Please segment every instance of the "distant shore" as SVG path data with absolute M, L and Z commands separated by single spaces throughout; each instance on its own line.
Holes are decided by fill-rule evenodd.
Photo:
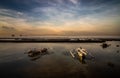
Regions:
M 6 43 L 10 42 L 17 43 L 39 43 L 40 41 L 40 43 L 44 42 L 49 43 L 47 42 L 57 43 L 61 43 L 65 42 L 72 43 L 99 43 L 107 41 L 120 41 L 120 38 L 22 38 L 18 37 L 20 38 L 0 38 L 0 43 Z

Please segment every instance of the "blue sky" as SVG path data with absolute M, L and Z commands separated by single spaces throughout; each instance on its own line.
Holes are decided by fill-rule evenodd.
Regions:
M 36 35 L 120 35 L 119 33 L 120 33 L 119 29 L 120 29 L 119 23 L 120 17 L 120 9 L 119 11 L 120 4 L 120 0 L 1 0 L 0 5 L 0 35 L 9 35 L 14 33 L 17 34 Z

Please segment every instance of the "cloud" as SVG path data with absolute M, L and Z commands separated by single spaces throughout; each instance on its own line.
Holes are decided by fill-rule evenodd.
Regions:
M 74 4 L 78 4 L 78 1 L 80 0 L 69 0 Z
M 11 6 L 13 3 L 13 7 L 6 8 L 0 6 L 0 27 L 7 30 L 9 29 L 14 31 L 14 32 L 18 33 L 37 34 L 54 34 L 54 33 L 58 34 L 62 34 L 68 31 L 69 33 L 73 32 L 77 34 L 78 34 L 78 32 L 84 33 L 95 32 L 97 33 L 98 32 L 102 34 L 104 33 L 100 31 L 104 31 L 107 33 L 118 33 L 119 30 L 116 30 L 120 28 L 119 26 L 120 10 L 119 12 L 120 3 L 116 3 L 116 5 L 115 6 L 115 1 L 104 2 L 103 0 L 98 1 L 98 0 L 75 0 L 34 0 L 30 0 L 30 4 L 27 0 L 25 0 L 21 2 L 18 0 L 13 1 L 9 3 L 11 4 L 9 5 L 3 5 L 6 6 Z M 25 7 L 26 8 L 30 10 L 23 11 L 19 10 L 19 7 L 21 8 Z M 18 3 L 19 5 L 15 7 Z M 3 31 L 1 30 L 0 30 L 1 33 Z M 12 30 L 15 29 L 16 31 Z M 14 9 L 17 8 L 17 10 Z M 21 5 L 22 7 L 20 7 Z M 61 33 L 62 31 L 63 33 Z M 90 5 L 87 5 L 88 4 Z M 97 5 L 98 4 L 100 5 Z M 23 5 L 25 6 L 22 6 Z M 107 31 L 109 32 L 106 32 Z
M 15 30 L 15 28 L 13 27 L 5 26 L 0 27 L 5 30 L 9 30 L 7 31 L 11 30 Z
M 5 17 L 8 18 L 6 17 L 11 18 L 9 17 L 14 18 L 21 18 L 25 17 L 24 13 L 21 12 L 8 9 L 0 9 L 0 15 L 1 19 L 0 17 L 1 20 L 5 18 Z

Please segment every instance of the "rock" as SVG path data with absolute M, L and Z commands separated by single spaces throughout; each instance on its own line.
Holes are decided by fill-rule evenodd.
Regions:
M 116 47 L 119 47 L 119 45 L 116 45 Z

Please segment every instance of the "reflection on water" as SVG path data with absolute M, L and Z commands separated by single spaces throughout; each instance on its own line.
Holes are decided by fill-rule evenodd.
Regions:
M 108 42 L 107 43 L 112 45 L 104 49 L 100 46 L 102 44 L 100 43 L 0 43 L 0 74 L 1 74 L 0 78 L 27 78 L 25 77 L 30 78 L 111 78 L 120 77 L 119 72 L 120 74 L 120 52 L 119 54 L 120 49 L 115 45 L 120 45 L 120 42 L 116 42 Z M 81 63 L 77 58 L 73 59 L 68 51 L 75 48 L 80 47 L 80 46 L 84 47 L 89 52 L 93 54 L 95 58 L 94 60 L 85 59 L 85 64 Z M 34 57 L 30 57 L 26 55 L 28 54 L 24 54 L 25 51 L 32 48 L 45 48 L 43 47 L 50 48 L 48 54 L 40 55 L 38 55 Z
M 119 50 L 117 50 L 117 53 L 119 53 Z

